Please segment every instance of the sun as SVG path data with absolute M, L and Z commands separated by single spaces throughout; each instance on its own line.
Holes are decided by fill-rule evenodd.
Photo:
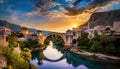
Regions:
M 77 25 L 72 25 L 72 28 L 77 28 L 79 26 Z

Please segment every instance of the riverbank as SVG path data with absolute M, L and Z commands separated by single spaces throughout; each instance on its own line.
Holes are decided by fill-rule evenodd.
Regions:
M 113 62 L 119 62 L 120 64 L 120 57 L 107 55 L 99 53 L 93 53 L 85 51 L 81 50 L 83 51 L 79 51 L 78 49 L 72 48 L 71 47 L 70 52 L 80 55 L 83 55 L 89 57 L 91 57 L 103 60 Z

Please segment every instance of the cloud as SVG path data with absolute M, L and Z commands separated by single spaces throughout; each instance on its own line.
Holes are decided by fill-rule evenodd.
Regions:
M 38 7 L 37 11 L 38 9 L 40 13 L 41 11 L 41 14 L 45 15 L 44 14 L 46 15 L 48 13 L 49 9 L 54 7 L 58 5 L 60 5 L 60 4 L 51 0 L 37 0 L 36 6 Z
M 107 9 L 115 5 L 116 4 L 120 4 L 120 2 L 116 1 L 111 1 L 111 2 L 101 7 L 97 7 L 100 8 L 97 12 L 109 11 L 109 9 Z M 113 9 L 114 9 L 114 8 L 113 7 Z
M 60 5 L 59 3 L 51 1 L 52 0 L 37 0 L 36 6 L 39 7 L 37 9 L 31 12 L 26 13 L 25 15 L 30 16 L 35 16 L 38 15 L 36 16 L 48 15 L 50 13 L 49 9 L 54 7 Z
M 35 5 L 39 8 L 38 9 L 34 11 L 27 14 L 29 16 L 38 15 L 42 16 L 40 15 L 49 15 L 49 12 L 51 15 L 52 12 L 56 12 L 54 11 L 49 10 L 49 9 L 54 7 L 58 5 L 61 7 L 61 5 L 62 7 L 62 9 L 63 7 L 65 12 L 61 12 L 69 16 L 72 16 L 77 15 L 83 12 L 87 12 L 89 10 L 96 8 L 97 11 L 103 11 L 101 10 L 106 9 L 116 2 L 116 3 L 120 1 L 118 0 L 84 0 L 85 1 L 89 4 L 86 4 L 85 6 L 78 8 L 77 5 L 83 1 L 83 0 L 66 0 L 64 1 L 69 3 L 68 6 L 63 6 L 62 5 L 63 4 L 56 1 L 58 0 L 52 1 L 54 0 L 37 0 L 37 4 Z
M 14 11 L 13 12 L 10 17 L 9 19 L 11 22 L 17 24 L 22 22 L 19 20 L 18 12 Z
M 92 13 L 95 12 L 99 12 L 107 10 L 107 8 L 111 7 L 114 4 L 118 3 L 118 1 L 104 1 L 94 0 L 94 2 L 91 0 L 86 0 L 90 3 L 86 5 L 86 6 L 78 8 L 74 7 L 78 4 L 77 3 L 76 0 L 72 1 L 74 0 L 66 0 L 66 2 L 70 2 L 70 3 L 66 8 L 66 6 L 62 6 L 60 3 L 52 2 L 50 0 L 41 0 L 39 1 L 43 1 L 42 4 L 37 7 L 36 10 L 29 12 L 28 12 L 24 14 L 26 18 L 25 20 L 21 21 L 20 22 L 19 17 L 22 17 L 18 15 L 18 13 L 12 11 L 14 10 L 9 9 L 10 12 L 12 12 L 11 17 L 10 16 L 11 21 L 15 23 L 19 23 L 23 26 L 34 28 L 42 30 L 47 30 L 59 32 L 64 32 L 68 29 L 72 29 L 72 26 L 75 25 L 79 26 L 80 25 L 86 23 L 89 19 Z M 31 17 L 35 17 L 33 16 L 44 16 L 45 18 L 46 19 L 41 20 L 37 20 L 37 18 L 39 19 L 39 17 L 38 17 L 35 19 Z M 48 10 L 50 9 L 56 6 L 58 7 L 58 9 Z M 73 3 L 77 4 L 76 5 L 72 5 Z M 46 2 L 44 1 L 49 1 L 51 2 Z M 50 4 L 55 4 L 53 5 Z M 68 6 L 71 5 L 73 6 Z M 78 3 L 80 3 L 79 1 Z
M 48 9 L 52 8 L 56 6 L 57 6 L 61 7 L 59 8 L 60 12 L 61 12 L 69 16 L 74 16 L 80 14 L 84 12 L 88 12 L 86 11 L 96 8 L 96 11 L 93 12 L 100 11 L 104 11 L 102 10 L 106 9 L 111 6 L 115 3 L 120 2 L 119 0 L 84 0 L 85 1 L 89 3 L 85 5 L 87 6 L 85 6 L 78 8 L 77 9 L 77 5 L 83 1 L 83 0 L 65 0 L 65 2 L 70 2 L 68 6 L 66 7 L 67 6 L 63 6 L 61 5 L 63 4 L 56 1 L 50 0 L 37 0 L 36 6 L 38 7 L 36 10 L 25 14 L 28 16 L 34 16 L 35 15 L 40 16 L 44 15 L 42 16 L 46 15 L 44 16 L 48 15 L 49 17 L 49 13 L 51 15 L 52 13 L 53 15 L 55 11 L 56 14 L 56 11 L 57 10 L 52 9 L 54 10 L 50 10 Z M 58 14 L 62 14 L 60 13 L 58 13 L 57 11 Z M 61 10 L 62 7 L 62 12 Z
M 29 12 L 24 15 L 31 16 L 40 15 L 40 9 L 37 9 L 37 10 L 30 12 Z
M 26 13 L 27 16 L 36 16 L 34 15 L 41 16 L 48 16 L 52 14 L 54 14 L 52 15 L 56 14 L 56 10 L 52 9 L 54 10 L 50 10 L 48 9 L 52 8 L 56 6 L 57 6 L 61 7 L 59 9 L 60 11 L 59 12 L 61 12 L 69 16 L 74 16 L 80 14 L 84 12 L 87 12 L 89 11 L 87 10 L 96 9 L 94 12 L 99 11 L 103 11 L 103 10 L 108 8 L 114 4 L 115 3 L 120 2 L 119 0 L 84 0 L 85 1 L 89 3 L 85 5 L 87 6 L 85 6 L 78 8 L 77 9 L 77 5 L 83 1 L 83 0 L 65 0 L 65 2 L 70 2 L 68 6 L 66 7 L 61 5 L 63 4 L 56 1 L 50 0 L 37 0 L 36 6 L 39 7 L 37 9 L 31 12 Z M 93 13 L 91 12 L 89 12 L 89 13 Z M 62 12 L 61 10 L 62 7 Z M 58 13 L 60 14 L 62 13 Z
M 57 33 L 57 31 L 62 32 L 64 32 L 68 29 L 72 29 L 73 24 L 74 25 L 77 25 L 78 26 L 83 24 L 87 22 L 89 19 L 91 15 L 90 13 L 86 13 L 84 12 L 80 14 L 75 16 L 71 16 L 65 15 L 65 14 L 58 11 L 58 10 L 51 11 L 52 13 L 47 16 L 49 19 L 47 19 L 44 21 L 38 23 L 42 25 L 37 25 L 37 27 L 35 28 L 46 30 L 50 29 L 48 30 L 52 31 L 56 31 Z M 90 10 L 88 11 L 94 11 L 94 9 Z M 42 23 L 44 24 L 41 24 Z
M 0 3 L 4 3 L 4 0 L 0 0 Z
M 73 2 L 75 0 L 64 0 L 67 2 Z
M 35 20 L 34 23 L 29 22 L 25 22 L 24 20 L 24 24 L 21 24 L 28 27 L 26 23 L 29 23 L 29 27 L 31 27 L 42 30 L 46 30 L 58 32 L 66 32 L 67 29 L 72 29 L 73 24 L 74 25 L 77 25 L 78 26 L 83 24 L 89 20 L 91 14 L 87 13 L 84 12 L 78 15 L 74 16 L 69 16 L 63 13 L 63 12 L 67 12 L 66 11 L 65 9 L 61 7 L 60 10 L 59 12 L 59 10 L 55 10 L 51 11 L 47 16 L 46 14 L 46 19 L 45 20 L 41 20 L 36 22 Z M 95 10 L 93 9 L 88 11 L 90 11 L 90 12 Z
M 71 7 L 65 7 L 65 9 L 69 12 L 64 14 L 72 16 L 77 15 L 83 12 L 87 12 L 85 11 L 88 10 L 96 8 L 97 10 L 95 11 L 100 11 L 104 9 L 106 9 L 111 6 L 115 3 L 116 3 L 120 2 L 120 0 L 89 0 L 87 1 L 92 2 L 87 5 L 83 7 L 77 8 L 75 8 L 77 5 L 78 4 L 83 0 L 77 0 L 72 4 L 75 6 Z

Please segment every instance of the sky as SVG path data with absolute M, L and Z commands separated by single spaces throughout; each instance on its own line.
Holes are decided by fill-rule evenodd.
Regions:
M 69 29 L 72 29 L 73 27 L 81 25 L 87 22 L 92 14 L 96 12 L 103 12 L 107 11 L 120 9 L 120 0 L 0 0 L 0 20 L 6 20 L 12 23 L 27 27 L 32 28 L 38 29 L 39 30 L 43 30 L 59 32 L 64 32 Z

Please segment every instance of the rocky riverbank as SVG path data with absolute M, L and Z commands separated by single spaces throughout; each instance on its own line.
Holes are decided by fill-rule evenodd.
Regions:
M 70 52 L 77 54 L 82 55 L 89 57 L 92 57 L 103 60 L 108 61 L 115 62 L 119 62 L 120 64 L 120 57 L 115 56 L 111 56 L 99 53 L 93 53 L 85 51 L 80 51 L 76 49 L 72 48 L 71 47 Z

